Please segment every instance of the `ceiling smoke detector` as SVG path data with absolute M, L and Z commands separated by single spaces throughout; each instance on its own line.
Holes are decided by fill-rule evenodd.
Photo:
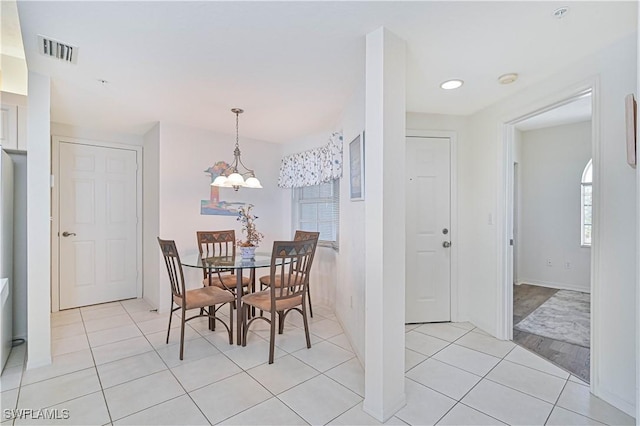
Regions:
M 506 73 L 508 74 L 504 74 L 499 77 L 498 78 L 498 82 L 503 85 L 510 84 L 514 82 L 518 79 L 518 74 L 516 73 Z
M 41 35 L 38 35 L 38 49 L 41 54 L 67 62 L 75 64 L 77 63 L 78 48 L 70 44 L 55 40 L 49 37 Z
M 554 9 L 553 16 L 558 19 L 562 19 L 568 13 L 569 9 L 569 8 L 565 6 L 566 7 L 561 7 L 555 10 Z

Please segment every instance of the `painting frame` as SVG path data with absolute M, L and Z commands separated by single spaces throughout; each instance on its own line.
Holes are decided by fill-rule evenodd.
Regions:
M 364 151 L 365 140 L 363 132 L 358 134 L 349 144 L 349 163 L 350 201 L 364 201 L 365 197 L 365 182 Z
M 625 114 L 627 159 L 627 163 L 635 169 L 637 161 L 637 143 L 636 139 L 637 129 L 637 104 L 633 94 L 628 94 L 625 98 Z

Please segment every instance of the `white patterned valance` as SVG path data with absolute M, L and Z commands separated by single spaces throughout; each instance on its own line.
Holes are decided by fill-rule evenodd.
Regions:
M 342 145 L 343 139 L 342 134 L 338 132 L 334 132 L 331 136 L 328 144 L 322 147 L 284 157 L 281 162 L 278 186 L 282 188 L 292 188 L 316 185 L 326 182 L 341 178 L 343 165 L 342 154 Z

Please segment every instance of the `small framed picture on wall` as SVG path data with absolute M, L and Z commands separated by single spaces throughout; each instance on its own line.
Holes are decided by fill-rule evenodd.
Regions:
M 350 182 L 350 200 L 355 201 L 359 201 L 364 200 L 364 132 L 361 133 L 349 143 L 349 161 L 350 169 L 349 174 Z
M 636 168 L 637 156 L 636 150 L 637 146 L 636 144 L 637 120 L 637 105 L 633 94 L 629 94 L 625 97 L 626 131 L 627 159 L 628 164 L 632 167 Z

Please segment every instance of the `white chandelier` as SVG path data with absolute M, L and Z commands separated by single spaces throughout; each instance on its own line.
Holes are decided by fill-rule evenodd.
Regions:
M 236 114 L 236 143 L 234 151 L 234 161 L 228 168 L 223 171 L 221 175 L 216 178 L 210 185 L 220 187 L 232 187 L 236 192 L 240 187 L 255 188 L 262 188 L 260 182 L 255 176 L 254 170 L 247 168 L 242 162 L 240 158 L 241 155 L 239 147 L 238 127 L 239 115 L 245 111 L 239 108 L 232 108 L 231 111 Z M 242 172 L 237 168 L 240 166 L 245 170 Z

